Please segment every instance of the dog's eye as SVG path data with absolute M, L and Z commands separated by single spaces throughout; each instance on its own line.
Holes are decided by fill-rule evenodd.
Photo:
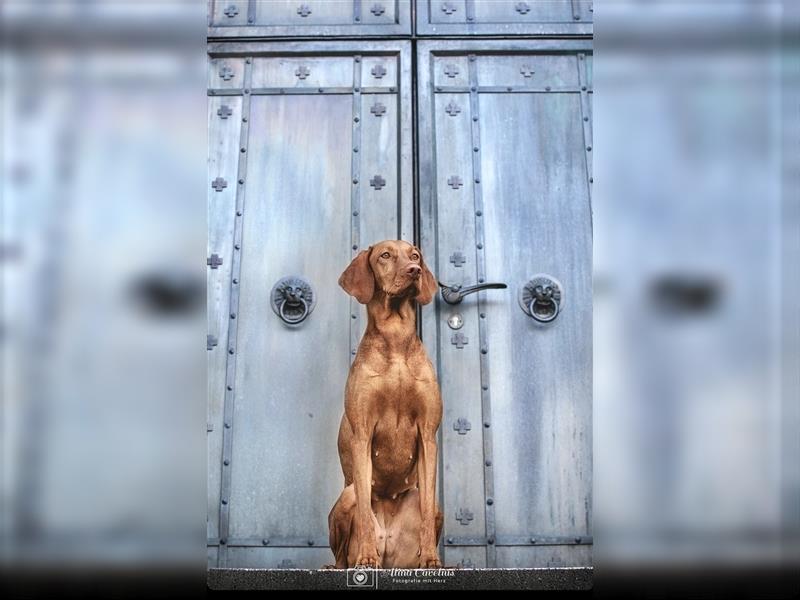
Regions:
M 412 261 L 413 260 L 419 260 L 420 258 L 419 254 L 415 253 L 411 256 Z
M 391 255 L 389 252 L 385 252 L 381 254 L 381 258 L 387 259 L 391 257 Z

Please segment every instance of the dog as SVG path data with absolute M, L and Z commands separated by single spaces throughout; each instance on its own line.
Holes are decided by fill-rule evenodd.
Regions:
M 433 366 L 416 332 L 416 306 L 430 303 L 438 289 L 436 280 L 424 261 L 420 249 L 406 241 L 388 240 L 376 244 L 358 254 L 340 277 L 339 286 L 367 307 L 368 323 L 347 379 L 344 402 L 344 414 L 339 428 L 338 447 L 345 487 L 329 515 L 330 545 L 336 559 L 336 568 L 354 567 L 391 568 L 439 568 L 441 564 L 437 549 L 443 518 L 436 501 L 437 433 L 442 417 L 442 401 Z

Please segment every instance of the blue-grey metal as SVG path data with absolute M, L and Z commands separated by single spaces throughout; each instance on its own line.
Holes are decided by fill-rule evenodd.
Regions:
M 443 429 L 441 454 L 444 562 L 450 564 L 470 562 L 478 567 L 578 566 L 591 563 L 591 207 L 589 194 L 591 129 L 588 79 L 584 66 L 591 54 L 591 41 L 451 41 L 418 42 L 419 204 L 421 245 L 442 282 L 464 285 L 484 281 L 506 282 L 510 288 L 470 295 L 457 307 L 464 324 L 457 341 L 447 323 L 455 309 L 437 297 L 437 312 L 422 312 L 424 342 L 437 361 L 445 411 L 444 422 L 453 423 L 462 418 L 482 422 L 483 442 L 452 427 Z M 541 325 L 518 308 L 518 290 L 540 271 L 551 273 L 563 282 L 570 305 L 552 323 Z M 456 265 L 449 257 L 468 246 L 474 247 L 475 264 Z M 455 176 L 472 185 L 455 188 L 446 183 Z M 468 103 L 470 108 L 452 116 L 449 107 Z
M 208 38 L 228 39 L 247 38 L 270 38 L 371 37 L 395 37 L 411 35 L 412 0 L 375 0 L 365 3 L 360 0 L 249 0 L 209 0 Z M 229 6 L 236 6 L 236 12 L 225 13 Z
M 386 238 L 413 239 L 410 42 L 227 43 L 209 45 L 209 112 L 212 155 L 222 154 L 238 161 L 238 174 L 230 167 L 211 176 L 225 175 L 229 185 L 219 195 L 211 188 L 210 227 L 221 236 L 230 226 L 230 244 L 210 246 L 226 259 L 215 273 L 230 273 L 229 301 L 213 304 L 224 307 L 229 341 L 225 346 L 222 326 L 208 331 L 220 334 L 220 343 L 208 354 L 223 353 L 227 358 L 224 391 L 210 385 L 209 394 L 224 394 L 223 422 L 209 432 L 209 486 L 218 485 L 218 496 L 209 489 L 209 508 L 219 519 L 209 518 L 209 559 L 221 566 L 275 567 L 290 562 L 299 568 L 316 568 L 331 561 L 326 516 L 344 484 L 335 447 L 351 345 L 357 343 L 364 326 L 363 307 L 352 303 L 337 285 L 338 275 L 361 246 Z M 317 302 L 313 315 L 292 328 L 272 315 L 270 289 L 279 278 L 294 273 L 312 283 Z M 241 135 L 235 144 L 221 138 L 232 118 L 241 119 Z M 224 119 L 218 113 L 223 103 L 230 103 L 234 111 Z M 236 207 L 223 201 L 236 187 Z M 219 434 L 223 439 L 219 453 L 213 442 Z M 369 111 L 379 101 L 383 110 Z M 295 76 L 302 64 L 304 77 Z M 250 199 L 245 212 L 244 193 Z M 235 212 L 235 225 L 227 219 Z
M 528 36 L 553 35 L 563 37 L 592 35 L 593 8 L 591 0 L 528 0 L 524 3 L 517 0 L 416 0 L 416 35 L 421 36 L 509 36 L 513 35 Z

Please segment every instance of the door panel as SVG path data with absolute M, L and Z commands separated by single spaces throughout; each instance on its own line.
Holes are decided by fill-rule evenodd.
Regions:
M 212 190 L 209 218 L 215 224 L 211 250 L 224 254 L 223 268 L 209 269 L 210 289 L 223 290 L 225 297 L 209 315 L 210 326 L 221 332 L 218 346 L 209 348 L 210 406 L 216 407 L 220 423 L 209 435 L 209 547 L 218 547 L 217 565 L 275 568 L 281 565 L 316 568 L 329 561 L 327 515 L 344 485 L 335 444 L 343 407 L 343 392 L 352 353 L 364 327 L 363 309 L 337 286 L 339 274 L 361 248 L 381 239 L 413 236 L 410 61 L 409 43 L 330 43 L 306 44 L 231 44 L 211 49 L 209 118 L 211 123 L 210 179 L 225 178 L 226 185 L 220 193 Z M 286 325 L 273 309 L 274 284 L 287 275 L 303 277 L 313 287 L 313 311 L 301 324 Z M 229 63 L 237 77 L 226 80 L 216 75 Z M 234 112 L 223 119 L 217 113 L 222 104 L 231 104 Z
M 591 45 L 583 42 L 452 42 L 420 42 L 419 60 L 420 208 L 421 242 L 441 281 L 449 283 L 507 282 L 509 289 L 480 292 L 451 307 L 438 295 L 436 311 L 423 311 L 423 338 L 431 354 L 437 357 L 445 411 L 442 433 L 442 501 L 445 514 L 444 563 L 470 562 L 478 566 L 524 567 L 589 565 L 591 549 L 591 294 L 590 117 L 586 65 Z M 517 297 L 521 290 L 536 273 L 548 273 L 563 285 L 563 309 L 553 322 L 542 325 L 523 312 Z M 464 326 L 454 330 L 447 321 L 458 314 Z

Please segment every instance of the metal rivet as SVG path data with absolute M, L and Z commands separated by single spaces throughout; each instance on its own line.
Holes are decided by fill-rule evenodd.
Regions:
M 225 538 L 221 538 L 220 541 L 219 541 L 221 545 L 225 545 L 226 544 L 226 540 Z
M 472 92 L 476 92 L 477 88 L 474 86 L 472 86 L 471 89 Z
M 248 23 L 252 23 L 254 22 L 254 18 L 253 17 L 249 17 L 248 19 Z
M 475 62 L 476 60 L 476 56 L 472 55 L 469 56 L 469 61 L 471 62 Z
M 487 505 L 493 505 L 493 500 L 492 498 L 488 498 L 486 501 Z
M 251 64 L 251 58 L 247 58 L 245 62 L 247 63 L 245 64 Z
M 355 17 L 355 22 L 360 22 L 360 17 Z
M 238 284 L 238 279 L 234 278 L 232 281 L 233 284 Z
M 354 60 L 356 63 L 360 63 L 361 59 L 360 57 L 356 56 L 354 59 Z
M 263 539 L 262 541 L 262 545 L 266 546 L 270 544 L 269 539 Z
M 478 249 L 482 249 L 483 248 L 483 244 L 482 243 L 478 243 L 477 246 Z
M 495 540 L 493 539 L 495 538 L 489 538 L 488 541 L 489 544 L 492 545 L 493 545 Z
M 354 122 L 358 122 L 360 121 L 359 117 L 355 117 L 354 120 Z
M 442 90 L 442 88 L 440 87 L 436 87 L 436 91 L 441 92 Z
M 581 538 L 579 537 L 575 537 L 574 540 L 576 544 L 579 544 L 581 540 Z
M 580 15 L 574 15 L 574 20 L 579 20 L 581 19 Z
M 222 506 L 223 505 L 227 505 L 227 500 L 223 499 L 221 501 Z
M 356 153 L 360 152 L 359 151 L 359 148 L 356 147 L 352 150 Z
M 473 121 L 477 122 L 478 120 L 478 116 L 473 116 L 472 119 Z
M 590 183 L 593 183 L 593 177 L 592 177 L 589 179 Z
M 245 181 L 243 180 L 245 179 L 239 179 L 238 182 L 241 186 L 242 183 L 243 185 Z
M 234 350 L 233 348 L 230 348 L 229 351 L 228 351 L 230 355 L 233 355 L 235 351 Z
M 482 348 L 481 350 L 481 354 L 487 354 L 488 350 L 486 348 Z
M 592 147 L 591 146 L 587 146 L 586 150 L 589 151 L 593 150 L 592 149 Z
M 536 543 L 536 539 L 537 538 L 533 537 L 531 538 L 530 539 L 530 543 L 534 544 Z
M 584 59 L 584 54 L 579 54 L 579 59 L 582 60 Z
M 248 120 L 248 118 L 247 117 L 243 117 L 242 120 L 243 122 L 247 122 Z
M 479 150 L 479 148 L 477 147 L 473 147 L 473 151 L 477 153 Z
M 357 315 L 356 314 L 352 314 L 351 317 L 352 319 L 356 319 L 357 317 Z
M 209 93 L 211 95 L 215 95 L 215 91 L 214 90 L 210 90 Z
M 231 427 L 230 423 L 226 422 L 225 424 L 224 422 L 224 426 L 226 429 L 230 429 Z
M 246 148 L 244 147 L 243 147 L 239 150 L 243 153 L 247 152 L 246 151 Z
M 353 211 L 353 216 L 357 216 L 359 215 L 359 211 L 355 210 L 357 211 Z
M 236 314 L 235 313 L 231 313 L 230 316 L 231 319 L 235 319 L 236 318 Z
M 476 184 L 479 184 L 480 183 L 480 179 L 478 178 L 477 178 L 474 180 Z
M 232 385 L 228 385 L 227 387 L 226 385 L 227 390 L 229 391 L 233 391 L 233 387 Z
M 359 87 L 355 87 L 354 90 L 356 92 L 360 92 L 360 88 Z
M 468 16 L 467 19 L 469 21 L 473 21 L 474 19 L 474 17 L 472 16 Z
M 226 460 L 223 461 L 224 466 L 229 466 L 230 462 L 230 461 L 226 459 Z
M 485 384 L 483 385 L 482 386 L 482 390 L 486 391 L 486 390 L 490 389 L 487 387 L 489 386 Z
M 478 210 L 477 212 L 476 210 L 476 216 L 480 217 L 481 215 L 482 217 L 482 211 Z
M 484 281 L 484 278 L 479 278 L 478 282 L 480 283 L 484 283 L 485 279 Z
M 237 211 L 236 215 L 241 217 L 243 213 L 241 212 L 243 211 Z
M 351 353 L 352 355 L 356 355 L 356 350 L 352 350 Z
M 249 94 L 250 92 L 250 90 L 249 89 L 245 89 L 244 92 L 245 94 Z
M 308 544 L 309 546 L 313 546 L 314 545 L 314 541 L 312 540 L 308 540 Z
M 358 184 L 358 179 L 356 178 L 353 179 L 353 184 Z
M 395 87 L 391 87 L 390 86 L 389 91 L 393 93 L 394 91 L 395 93 Z
M 488 428 L 490 427 L 490 423 L 488 421 L 484 422 L 484 428 Z
M 447 543 L 449 544 L 453 544 L 453 540 L 454 541 L 452 537 L 448 537 L 450 538 L 447 538 Z
M 357 250 L 358 246 L 357 245 L 353 245 L 352 248 L 353 250 Z
M 240 250 L 241 246 L 238 244 L 237 244 L 233 247 L 237 250 Z
M 589 118 L 587 117 L 583 117 L 583 120 L 586 122 L 588 122 Z
M 512 87 L 508 87 L 506 88 L 508 92 L 510 92 L 514 89 Z
M 546 86 L 545 89 L 545 90 L 549 92 L 550 90 L 551 92 L 551 88 L 550 86 Z
M 492 461 L 490 460 L 486 460 L 485 463 L 486 466 L 489 467 L 492 465 Z
M 318 88 L 318 92 L 321 93 L 323 93 L 324 89 L 323 91 L 323 88 Z
M 485 320 L 486 316 L 486 313 L 480 313 L 480 318 L 484 318 Z

